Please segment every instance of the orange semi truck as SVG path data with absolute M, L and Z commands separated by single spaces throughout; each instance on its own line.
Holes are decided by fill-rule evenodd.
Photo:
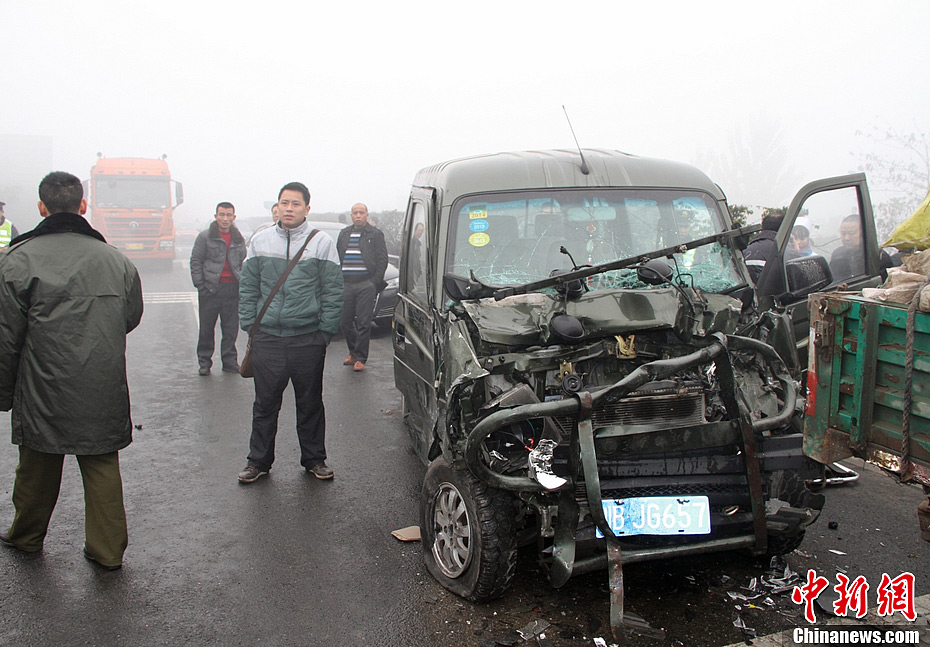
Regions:
M 181 182 L 174 182 L 173 200 L 171 186 L 172 182 L 165 155 L 158 159 L 134 158 L 105 158 L 98 152 L 98 160 L 91 170 L 88 195 L 92 225 L 112 244 L 133 260 L 151 259 L 169 267 L 175 257 L 175 234 L 173 216 L 174 209 L 183 202 L 183 188 Z

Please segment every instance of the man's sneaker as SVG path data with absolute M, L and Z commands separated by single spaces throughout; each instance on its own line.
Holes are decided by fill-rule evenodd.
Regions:
M 244 483 L 252 483 L 259 479 L 262 476 L 266 475 L 268 472 L 252 466 L 246 466 L 238 475 L 239 482 Z
M 211 371 L 210 367 L 205 366 L 201 366 L 198 371 L 200 376 L 209 376 Z
M 365 365 L 364 363 L 360 361 L 356 361 L 353 367 L 353 371 L 358 372 L 364 371 L 365 369 Z
M 307 472 L 319 479 L 326 480 L 334 478 L 334 471 L 324 461 L 311 467 L 307 468 Z
M 355 360 L 354 356 L 350 354 L 343 362 L 343 365 L 348 366 L 350 366 L 354 364 L 356 360 Z
M 224 364 L 221 371 L 225 372 L 238 373 L 239 371 L 239 364 L 230 364 L 228 365 Z

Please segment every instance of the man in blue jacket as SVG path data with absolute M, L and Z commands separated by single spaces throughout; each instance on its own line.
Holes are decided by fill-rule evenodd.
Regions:
M 343 300 L 342 274 L 334 240 L 324 232 L 315 232 L 281 288 L 275 295 L 252 338 L 251 354 L 255 384 L 251 438 L 247 464 L 237 477 L 241 483 L 251 483 L 269 472 L 273 462 L 278 415 L 287 383 L 293 383 L 297 413 L 297 429 L 302 465 L 310 474 L 319 479 L 332 479 L 335 472 L 326 464 L 325 435 L 325 416 L 322 395 L 323 368 L 327 344 L 339 329 Z M 306 186 L 297 181 L 284 186 L 278 194 L 278 224 L 256 234 L 251 243 L 241 274 L 239 315 L 242 330 L 251 328 L 268 296 L 292 259 L 314 231 L 306 220 L 310 207 L 310 194 Z

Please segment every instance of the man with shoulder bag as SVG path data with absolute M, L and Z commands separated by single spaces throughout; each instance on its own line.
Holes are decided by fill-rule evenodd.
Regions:
M 311 228 L 306 219 L 310 209 L 310 195 L 305 185 L 293 181 L 280 189 L 278 201 L 279 220 L 275 226 L 259 232 L 252 240 L 241 274 L 239 314 L 242 330 L 251 330 L 249 351 L 243 363 L 251 361 L 255 384 L 251 438 L 247 464 L 237 477 L 241 483 L 252 483 L 269 472 L 273 463 L 277 424 L 283 393 L 289 382 L 293 385 L 297 415 L 297 432 L 300 448 L 301 464 L 309 474 L 320 479 L 332 479 L 335 472 L 326 464 L 325 435 L 325 415 L 322 396 L 323 367 L 327 345 L 339 328 L 343 302 L 342 273 L 334 241 L 328 234 Z M 248 366 L 242 366 L 242 374 L 248 373 Z

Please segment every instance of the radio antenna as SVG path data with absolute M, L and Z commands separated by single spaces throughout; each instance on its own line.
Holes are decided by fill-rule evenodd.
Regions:
M 585 160 L 583 153 L 572 126 L 571 122 L 564 104 L 562 106 L 571 131 L 577 147 L 578 147 L 579 153 L 581 160 L 581 171 L 584 175 L 588 175 L 590 172 Z

